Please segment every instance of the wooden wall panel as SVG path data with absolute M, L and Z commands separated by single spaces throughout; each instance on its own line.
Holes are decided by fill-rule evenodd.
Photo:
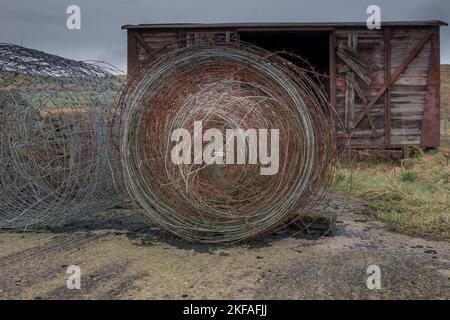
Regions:
M 366 133 L 365 144 L 370 145 L 384 145 L 386 148 L 410 144 L 421 144 L 423 134 L 422 129 L 425 106 L 428 100 L 437 100 L 428 98 L 437 94 L 427 94 L 430 88 L 429 84 L 430 56 L 432 52 L 432 42 L 429 36 L 431 28 L 390 28 L 386 35 L 384 30 L 374 31 L 337 30 L 337 45 L 346 45 L 352 34 L 358 34 L 358 42 L 356 50 L 361 54 L 373 61 L 373 69 L 371 73 L 373 80 L 369 86 L 358 78 L 358 83 L 368 102 L 384 88 L 384 92 L 368 111 L 371 120 L 365 115 L 354 128 L 347 129 L 351 137 L 351 146 L 357 147 L 361 146 L 363 133 Z M 337 59 L 337 105 L 339 117 L 345 120 L 348 107 L 346 103 L 346 72 L 344 60 Z M 395 81 L 390 85 L 391 75 L 405 64 L 405 60 L 417 47 L 421 42 L 425 43 L 419 52 L 413 58 Z M 361 100 L 355 99 L 352 109 L 352 116 L 359 113 L 367 107 Z M 379 142 L 379 135 L 387 132 L 383 142 Z M 338 125 L 339 133 L 344 133 L 346 128 Z M 390 46 L 386 52 L 384 50 L 386 42 Z M 385 66 L 385 60 L 390 64 L 390 68 Z M 425 42 L 424 39 L 430 39 Z
M 153 51 L 159 50 L 168 46 L 170 47 L 177 48 L 177 44 L 175 42 L 178 38 L 178 32 L 175 31 L 171 32 L 159 32 L 153 31 L 155 32 L 140 32 L 139 34 L 149 49 Z M 138 61 L 141 62 L 147 58 L 148 54 L 147 50 L 141 46 L 138 45 Z
M 337 88 L 336 101 L 338 115 L 337 126 L 339 141 L 341 145 L 346 143 L 345 139 L 350 139 L 350 146 L 359 148 L 369 145 L 379 145 L 384 143 L 384 104 L 383 99 L 379 99 L 369 112 L 370 120 L 366 116 L 354 129 L 352 123 L 346 124 L 345 122 L 347 118 L 354 120 L 358 114 L 362 111 L 367 102 L 371 100 L 377 93 L 379 89 L 384 83 L 384 32 L 380 30 L 371 30 L 364 29 L 360 30 L 337 30 L 337 46 L 349 46 L 351 41 L 351 37 L 357 37 L 356 52 L 370 61 L 368 71 L 371 80 L 368 84 L 356 75 L 355 78 L 357 84 L 363 93 L 363 97 L 356 95 L 350 111 L 346 103 L 346 99 L 347 81 L 346 80 L 347 72 L 351 71 L 344 61 L 338 57 L 337 62 L 337 79 L 336 84 Z
M 426 89 L 430 55 L 431 49 L 431 41 L 428 41 L 423 48 L 394 83 L 391 92 L 390 106 L 391 112 L 391 143 L 400 145 L 415 144 L 420 144 L 421 140 L 421 131 L 423 115 L 425 104 Z M 428 29 L 392 29 L 391 34 L 391 73 L 401 64 L 403 60 L 419 41 L 425 37 L 429 31 Z

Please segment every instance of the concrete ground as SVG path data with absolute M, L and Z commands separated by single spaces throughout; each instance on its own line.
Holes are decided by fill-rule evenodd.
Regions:
M 137 220 L 131 212 L 117 209 L 73 222 L 63 228 L 36 232 L 0 231 L 0 299 L 250 299 L 422 299 L 450 299 L 450 243 L 400 234 L 365 214 L 362 204 L 331 194 L 330 200 L 321 210 L 338 213 L 337 228 L 333 235 L 313 240 L 296 234 L 293 230 L 284 231 L 258 240 L 230 246 L 195 245 L 164 236 Z M 66 281 L 69 276 L 66 272 L 68 265 L 78 265 L 81 269 L 81 290 L 67 290 Z M 366 285 L 368 265 L 378 265 L 381 270 L 381 290 L 369 290 Z

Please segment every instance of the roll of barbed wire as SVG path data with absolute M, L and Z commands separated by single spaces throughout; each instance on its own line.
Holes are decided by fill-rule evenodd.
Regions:
M 119 200 L 120 180 L 111 146 L 108 123 L 110 119 L 113 102 L 121 83 L 114 69 L 104 64 L 97 64 L 74 61 L 39 51 L 9 44 L 0 44 L 0 228 L 25 228 L 33 226 L 56 226 L 66 223 L 70 217 L 114 206 Z
M 117 108 L 116 121 L 120 123 L 118 142 L 125 184 L 136 209 L 147 222 L 189 241 L 213 243 L 218 242 L 233 242 L 262 235 L 295 221 L 310 210 L 324 194 L 331 179 L 335 161 L 335 145 L 332 140 L 331 111 L 319 75 L 300 58 L 284 52 L 272 53 L 244 42 L 219 40 L 191 43 L 181 40 L 155 52 L 142 63 L 123 89 Z

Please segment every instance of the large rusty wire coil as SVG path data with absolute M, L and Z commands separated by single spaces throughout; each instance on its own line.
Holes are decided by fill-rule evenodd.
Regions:
M 103 209 L 113 206 L 120 201 L 116 191 L 120 186 L 111 148 L 108 122 L 110 118 L 114 98 L 121 84 L 114 70 L 105 65 L 79 62 L 59 57 L 35 50 L 9 44 L 0 44 L 0 228 L 24 228 L 43 225 L 48 226 L 67 223 L 70 217 Z
M 331 111 L 319 76 L 298 57 L 284 53 L 273 53 L 239 41 L 214 40 L 194 43 L 179 41 L 154 53 L 145 61 L 123 89 L 117 108 L 117 117 L 120 127 L 117 143 L 119 147 L 124 181 L 129 194 L 136 208 L 145 219 L 163 230 L 190 241 L 201 242 L 232 242 L 256 237 L 291 223 L 310 210 L 325 192 L 330 182 L 335 162 L 335 145 L 332 140 Z M 224 135 L 227 129 L 255 129 L 259 136 L 272 129 L 279 129 L 279 167 L 275 174 L 261 175 L 261 169 L 268 166 L 259 162 L 250 164 L 251 150 L 247 155 L 247 161 L 243 164 L 220 163 L 174 163 L 172 154 L 175 143 L 172 139 L 174 131 L 181 128 L 186 129 L 194 137 L 215 128 Z M 201 154 L 192 147 L 189 152 L 192 161 Z M 204 152 L 212 140 L 205 140 L 200 150 Z M 194 123 L 202 122 L 202 130 L 194 129 Z M 224 142 L 223 154 L 229 144 L 229 140 Z M 222 155 L 216 149 L 211 156 Z M 251 147 L 248 139 L 243 148 Z

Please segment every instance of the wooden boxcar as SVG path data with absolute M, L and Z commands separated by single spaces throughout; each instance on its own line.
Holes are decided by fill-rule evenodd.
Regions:
M 383 22 L 380 29 L 369 30 L 365 23 L 244 23 L 222 24 L 152 24 L 126 25 L 122 27 L 128 34 L 128 67 L 129 73 L 137 69 L 148 53 L 163 47 L 179 39 L 189 39 L 183 43 L 218 38 L 242 40 L 272 51 L 279 50 L 289 51 L 301 56 L 309 61 L 317 71 L 323 73 L 331 104 L 335 107 L 336 116 L 330 116 L 330 121 L 335 122 L 338 146 L 348 145 L 356 149 L 400 149 L 412 144 L 426 148 L 440 146 L 440 27 L 447 24 L 441 21 L 416 21 L 412 22 Z

